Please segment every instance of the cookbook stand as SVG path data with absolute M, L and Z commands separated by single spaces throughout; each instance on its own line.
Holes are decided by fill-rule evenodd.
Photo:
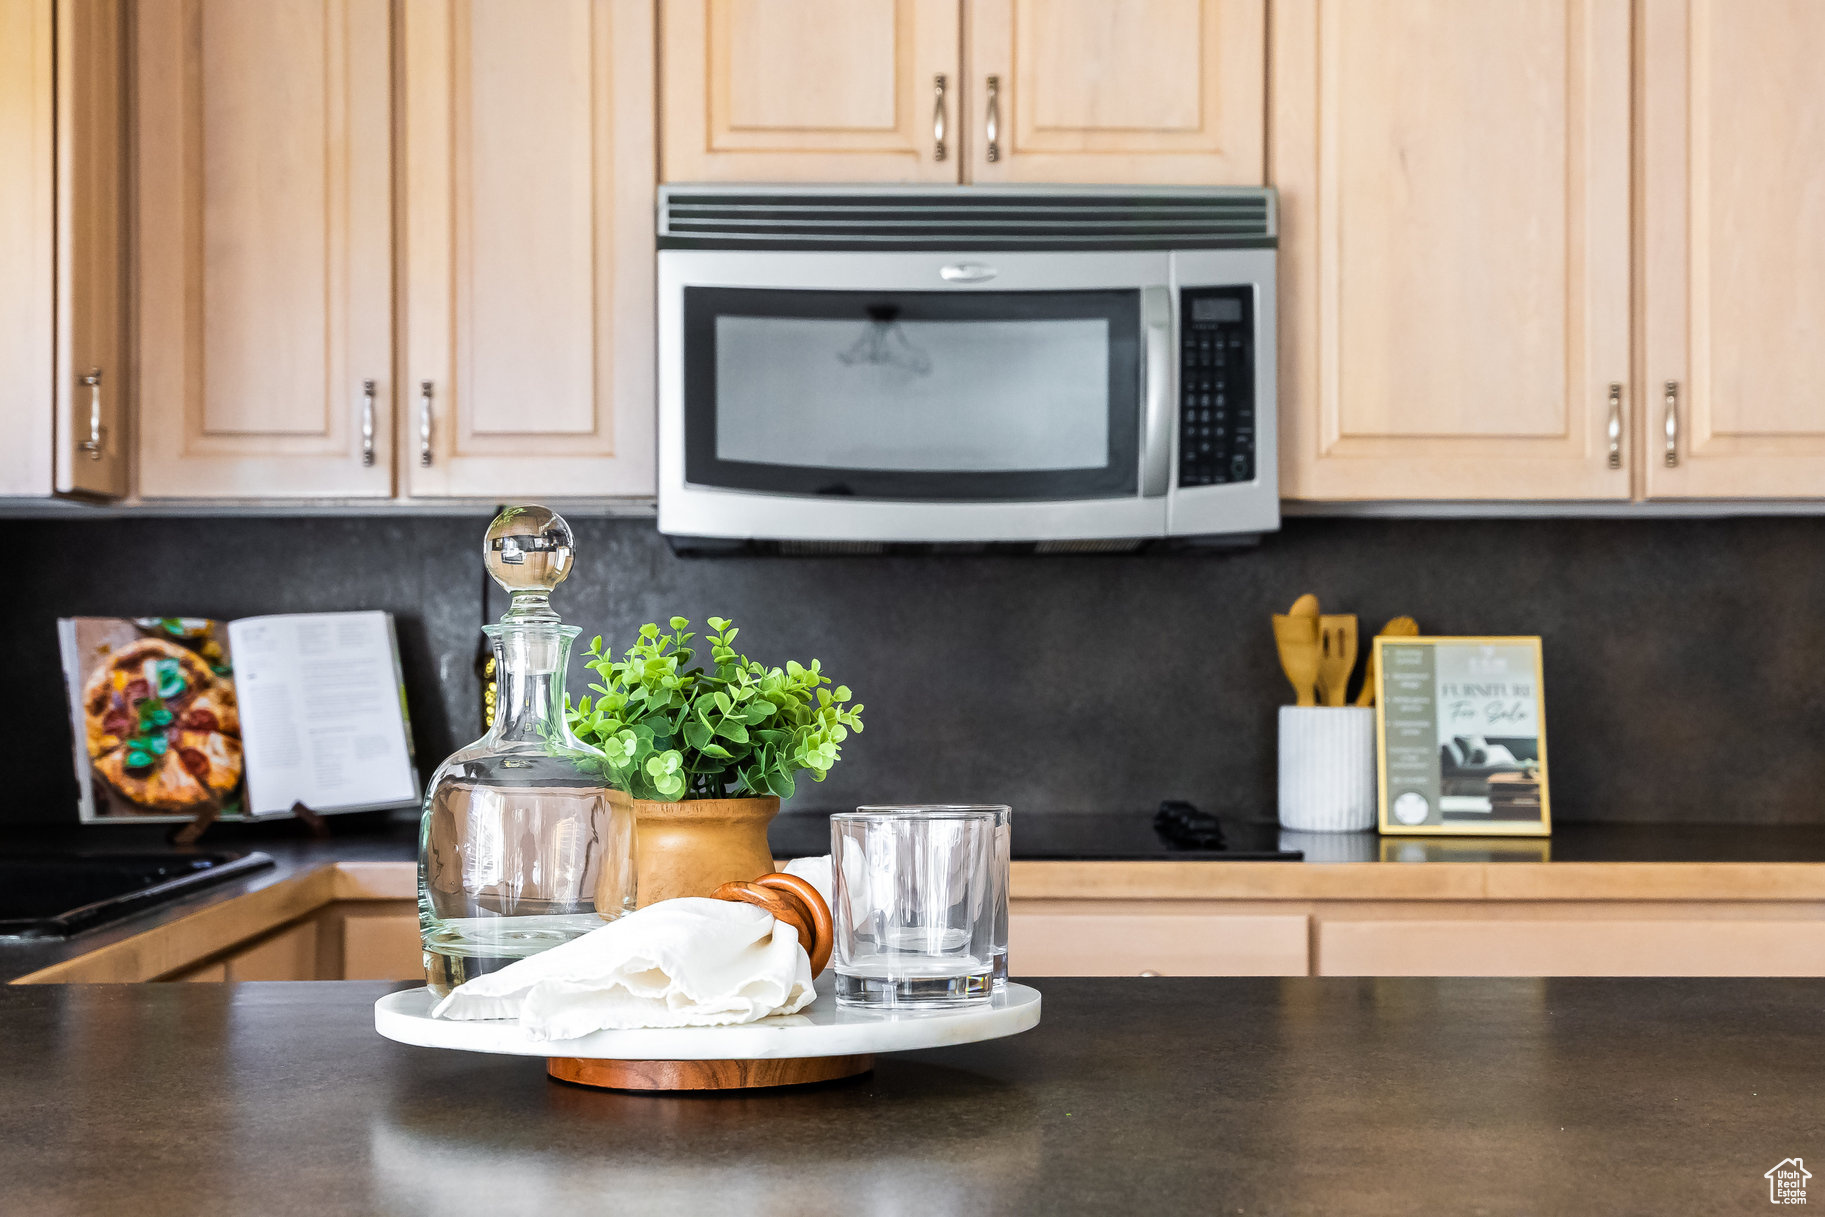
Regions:
M 171 834 L 170 839 L 173 844 L 188 845 L 196 843 L 219 818 L 219 806 L 210 805 L 197 814 L 194 818 Z M 330 834 L 326 823 L 321 815 L 300 802 L 293 803 L 290 813 L 307 827 L 311 836 L 318 838 L 327 838 Z

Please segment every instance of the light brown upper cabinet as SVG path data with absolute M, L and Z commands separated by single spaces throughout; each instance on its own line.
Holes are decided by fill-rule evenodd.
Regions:
M 1260 184 L 1264 175 L 1265 0 L 966 0 L 968 180 L 1097 183 Z
M 961 158 L 957 147 L 960 33 L 959 0 L 664 0 L 660 13 L 662 150 L 661 172 L 670 181 L 834 181 L 956 182 Z
M 118 0 L 0 0 L 0 285 L 0 494 L 43 496 L 54 492 L 110 497 L 126 492 L 127 466 L 122 294 L 122 10 Z
M 388 0 L 142 0 L 134 5 L 135 215 L 140 491 L 145 497 L 346 497 L 388 495 L 393 491 L 391 53 Z
M 534 6 L 465 0 L 416 0 L 402 9 L 404 128 L 404 383 L 401 439 L 409 494 L 495 497 L 645 495 L 654 490 L 653 327 L 654 157 L 653 8 L 626 0 L 543 0 Z
M 1825 60 L 1825 7 L 1814 0 L 1767 0 L 1751 5 L 1704 0 L 1655 0 L 1642 6 L 1641 289 L 1646 488 L 1650 497 L 1825 497 L 1825 191 L 1825 95 L 1819 68 Z
M 665 0 L 661 8 L 661 173 L 666 181 L 1009 182 L 1260 184 L 1264 174 L 1265 0 L 758 0 Z
M 51 0 L 0 0 L 0 205 L 0 307 L 0 476 L 0 495 L 46 495 L 51 489 L 53 456 L 54 276 L 55 250 L 53 7 Z
M 1630 298 L 1631 8 L 1629 0 L 1274 0 L 1272 181 L 1280 192 L 1281 487 L 1295 499 L 1626 499 L 1630 493 Z

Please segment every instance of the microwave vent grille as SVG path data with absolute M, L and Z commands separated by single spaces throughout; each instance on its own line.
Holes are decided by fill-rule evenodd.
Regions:
M 1145 538 L 1095 538 L 1089 539 L 1040 541 L 1034 544 L 1033 552 L 1037 554 L 1084 554 L 1107 553 L 1131 553 L 1139 550 L 1145 542 Z
M 675 186 L 660 188 L 659 248 L 883 250 L 908 249 L 1171 249 L 1271 247 L 1277 234 L 1276 198 L 1271 190 L 1238 188 L 1164 188 L 1148 191 L 881 188 L 828 190 Z
M 782 540 L 777 543 L 777 553 L 783 556 L 817 557 L 822 556 L 865 556 L 878 555 L 886 552 L 886 544 L 881 542 L 816 540 Z

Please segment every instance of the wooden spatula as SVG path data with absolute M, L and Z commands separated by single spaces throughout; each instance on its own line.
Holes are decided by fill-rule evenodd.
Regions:
M 1374 652 L 1371 646 L 1366 664 L 1364 681 L 1355 704 L 1362 707 L 1374 706 L 1377 679 Z M 1400 616 L 1389 621 L 1380 632 L 1380 636 L 1397 637 L 1411 637 L 1420 635 L 1420 629 L 1415 619 L 1409 616 Z
M 1358 650 L 1358 621 L 1353 614 L 1325 614 L 1319 618 L 1320 656 L 1318 676 L 1318 691 L 1325 706 L 1342 707 L 1345 703 L 1348 681 L 1354 669 Z
M 1312 706 L 1316 704 L 1314 692 L 1319 673 L 1320 651 L 1316 618 L 1275 614 L 1273 620 L 1275 639 L 1283 672 L 1293 687 L 1297 706 Z

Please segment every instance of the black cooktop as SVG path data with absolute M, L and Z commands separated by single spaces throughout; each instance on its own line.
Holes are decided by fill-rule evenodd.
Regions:
M 192 890 L 274 865 L 265 853 L 131 852 L 88 850 L 65 852 L 17 852 L 0 858 L 0 938 L 61 938 L 92 929 L 189 894 Z
M 1168 801 L 1154 811 L 1104 812 L 1015 811 L 1011 844 L 1014 860 L 1247 860 L 1300 861 L 1304 856 L 1301 850 L 1278 848 L 1278 825 L 1210 815 L 1185 802 Z M 830 851 L 828 812 L 792 812 L 783 813 L 770 825 L 769 840 L 776 858 L 824 855 Z

